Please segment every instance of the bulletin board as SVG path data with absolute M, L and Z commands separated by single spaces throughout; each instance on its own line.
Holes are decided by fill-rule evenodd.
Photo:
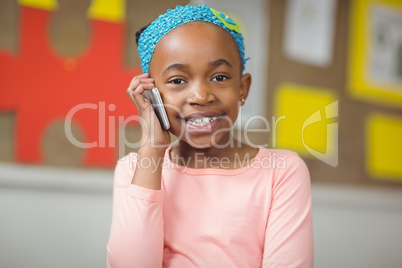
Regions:
M 351 1 L 350 22 L 350 41 L 348 77 L 348 89 L 351 96 L 357 99 L 394 107 L 402 107 L 402 1 L 396 0 L 357 0 Z
M 312 182 L 381 186 L 388 185 L 392 187 L 402 186 L 402 173 L 399 162 L 402 148 L 400 141 L 402 125 L 402 89 L 397 82 L 393 87 L 383 83 L 374 83 L 361 73 L 368 59 L 364 57 L 366 34 L 364 24 L 367 19 L 367 6 L 378 4 L 399 13 L 401 9 L 402 1 L 359 0 L 351 1 L 336 1 L 334 20 L 335 26 L 330 60 L 327 65 L 318 66 L 289 56 L 284 49 L 286 44 L 287 16 L 292 1 L 270 0 L 270 23 L 276 27 L 270 27 L 268 81 L 266 104 L 271 109 L 266 118 L 287 116 L 285 120 L 278 121 L 275 131 L 271 131 L 268 143 L 271 148 L 294 150 L 303 158 L 309 168 Z M 339 162 L 325 162 L 325 156 L 331 154 L 331 148 L 335 148 L 334 155 Z M 314 123 L 304 128 L 307 119 L 316 116 Z M 332 113 L 328 109 L 336 104 L 337 114 Z M 317 155 L 310 154 L 313 149 Z M 335 132 L 334 127 L 339 128 Z
M 0 1 L 1 23 L 0 36 L 0 107 L 0 161 L 5 161 L 67 166 L 91 166 L 112 167 L 121 151 L 115 143 L 113 130 L 119 115 L 136 113 L 125 93 L 126 84 L 139 69 L 135 40 L 135 32 L 169 7 L 187 4 L 189 0 L 134 0 L 106 1 L 98 0 L 72 1 L 70 5 L 62 5 L 67 1 L 43 0 Z M 271 0 L 259 11 L 266 16 L 260 26 L 269 38 L 259 44 L 264 48 L 259 50 L 252 45 L 250 50 L 259 51 L 250 61 L 267 65 L 267 69 L 259 68 L 249 70 L 253 77 L 253 88 L 247 101 L 252 106 L 254 97 L 263 100 L 265 113 L 260 113 L 271 122 L 270 132 L 255 133 L 248 136 L 255 145 L 296 151 L 306 162 L 311 174 L 312 181 L 339 183 L 402 186 L 402 171 L 399 157 L 402 153 L 402 86 L 398 76 L 402 70 L 402 49 L 394 45 L 390 58 L 394 59 L 394 82 L 387 77 L 387 72 L 370 74 L 369 63 L 384 58 L 381 53 L 373 56 L 370 51 L 376 50 L 368 25 L 389 24 L 387 18 L 402 17 L 402 0 L 366 0 L 334 1 L 335 9 L 332 18 L 334 23 L 332 45 L 328 47 L 328 57 L 324 64 L 319 65 L 289 57 L 284 50 L 286 42 L 286 20 L 291 3 L 318 4 L 313 0 Z M 86 102 L 96 106 L 98 110 L 88 109 L 74 117 L 72 133 L 79 141 L 100 141 L 106 148 L 80 150 L 66 139 L 63 121 L 68 111 L 77 104 Z M 123 133 L 132 144 L 139 140 L 140 128 L 133 126 Z M 391 27 L 394 40 L 402 40 L 402 27 Z M 301 15 L 322 14 L 319 9 L 302 9 Z M 245 40 L 260 38 L 248 30 Z M 97 124 L 101 125 L 105 133 L 100 140 Z M 81 34 L 73 38 L 69 37 L 71 27 L 77 27 L 73 34 Z M 267 83 L 257 83 L 257 76 L 263 76 Z M 325 161 L 327 156 L 336 156 L 336 161 Z M 35 91 L 36 95 L 30 95 L 20 89 Z M 277 120 L 283 113 L 288 116 L 286 120 Z M 115 8 L 105 8 L 104 3 L 113 4 Z M 113 77 L 113 79 L 92 79 L 95 77 Z M 97 120 L 101 110 L 104 120 Z M 253 4 L 264 2 L 257 0 Z M 313 26 L 322 24 L 309 23 Z

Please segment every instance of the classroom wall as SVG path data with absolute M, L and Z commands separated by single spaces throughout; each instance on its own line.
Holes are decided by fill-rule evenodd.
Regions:
M 123 91 L 132 77 L 141 72 L 135 41 L 135 32 L 165 10 L 178 4 L 187 4 L 187 1 L 105 1 L 1 0 L 0 61 L 0 161 L 28 164 L 73 167 L 97 167 L 111 169 L 119 157 L 137 149 L 140 136 L 138 121 L 132 118 L 138 113 Z M 224 0 L 211 4 L 223 9 L 241 22 L 251 56 L 246 71 L 252 71 L 254 79 L 250 95 L 255 97 L 246 101 L 246 110 L 256 106 L 259 114 L 267 119 L 268 124 L 248 132 L 241 139 L 254 145 L 290 149 L 298 152 L 306 161 L 310 169 L 313 182 L 371 185 L 375 187 L 400 187 L 402 179 L 402 150 L 401 139 L 402 119 L 401 83 L 390 89 L 381 84 L 372 86 L 359 79 L 359 67 L 368 59 L 355 57 L 356 51 L 365 50 L 365 39 L 360 34 L 371 21 L 367 18 L 362 22 L 356 18 L 374 3 L 396 10 L 401 6 L 393 0 L 320 1 L 332 7 L 327 13 L 328 35 L 330 52 L 326 63 L 317 64 L 293 57 L 286 50 L 288 34 L 291 30 L 289 18 L 298 14 L 297 10 L 306 9 L 307 18 L 316 19 L 324 12 L 312 1 L 297 1 L 302 4 L 297 9 L 293 0 L 252 1 L 246 9 L 240 2 L 232 1 L 229 6 Z M 306 128 L 301 127 L 313 112 L 321 110 L 323 118 Z M 256 11 L 261 27 L 253 27 L 250 14 Z M 333 118 L 326 118 L 324 110 L 332 108 Z M 209 1 L 193 1 L 190 3 L 204 3 Z M 400 10 L 394 16 L 402 17 Z
M 104 264 L 105 250 L 110 224 L 112 171 L 117 159 L 135 148 L 141 137 L 138 125 L 132 117 L 138 113 L 126 95 L 125 89 L 133 76 L 141 72 L 135 44 L 135 32 L 169 7 L 190 2 L 167 0 L 120 0 L 116 1 L 78 0 L 1 0 L 0 5 L 0 123 L 0 208 L 2 218 L 0 233 L 0 267 L 63 267 L 100 267 Z M 397 24 L 401 15 L 400 0 L 337 0 L 324 22 L 332 24 L 333 33 L 328 61 L 317 65 L 309 60 L 291 57 L 285 49 L 289 14 L 304 14 L 307 20 L 320 13 L 314 3 L 330 4 L 331 0 L 297 1 L 308 5 L 298 13 L 293 0 L 247 1 L 248 8 L 242 8 L 241 1 L 222 1 L 211 3 L 243 22 L 247 46 L 252 48 L 254 54 L 247 63 L 255 79 L 250 94 L 257 93 L 257 98 L 247 100 L 246 107 L 259 106 L 269 125 L 245 134 L 241 131 L 241 139 L 259 146 L 290 149 L 298 152 L 306 162 L 311 172 L 313 194 L 315 257 L 316 267 L 399 267 L 402 261 L 398 251 L 400 247 L 402 159 L 402 89 L 400 81 L 389 84 L 380 71 L 365 70 L 364 66 L 370 66 L 369 49 L 377 44 L 375 40 L 381 40 L 380 45 L 396 38 L 390 45 L 397 47 L 399 35 L 390 28 L 391 39 L 377 31 L 380 35 L 372 40 L 362 33 L 370 32 L 372 21 L 365 17 L 374 6 L 380 6 L 376 19 L 392 18 Z M 379 61 L 396 59 L 396 71 L 400 71 L 401 53 L 391 54 L 379 47 Z M 254 28 L 249 12 L 259 9 L 258 20 L 265 24 Z M 64 123 L 71 118 L 70 130 Z M 263 60 L 267 65 L 255 64 Z M 309 119 L 311 124 L 303 129 Z

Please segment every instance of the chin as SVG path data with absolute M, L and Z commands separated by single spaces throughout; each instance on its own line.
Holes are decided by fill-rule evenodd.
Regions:
M 190 141 L 183 139 L 182 141 L 189 145 L 190 146 L 196 149 L 209 149 L 214 147 L 218 147 L 222 148 L 231 147 L 229 146 L 231 145 L 226 143 L 222 145 L 219 143 L 214 142 L 210 139 L 202 140 Z
M 196 149 L 207 149 L 211 148 L 215 146 L 216 145 L 211 142 L 207 143 L 199 143 L 184 141 L 186 143 L 190 146 Z
M 231 143 L 230 140 L 230 132 L 224 133 L 222 132 L 215 136 L 210 133 L 186 132 L 180 136 L 176 135 L 178 134 L 173 132 L 171 133 L 176 136 L 181 142 L 183 142 L 189 146 L 196 149 L 207 149 L 215 147 L 223 148 L 230 147 Z

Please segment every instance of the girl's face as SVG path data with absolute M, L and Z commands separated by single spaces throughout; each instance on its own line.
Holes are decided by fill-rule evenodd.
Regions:
M 230 130 L 237 118 L 241 99 L 246 99 L 251 82 L 250 74 L 242 75 L 242 67 L 237 45 L 229 33 L 223 29 L 210 23 L 202 22 L 191 22 L 173 30 L 163 38 L 156 47 L 150 65 L 150 74 L 161 94 L 164 102 L 171 126 L 170 131 L 181 140 L 196 148 L 209 148 L 215 145 L 226 145 L 230 138 Z

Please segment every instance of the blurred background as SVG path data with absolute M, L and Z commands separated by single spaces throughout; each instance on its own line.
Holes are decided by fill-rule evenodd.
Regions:
M 205 3 L 231 16 L 240 24 L 246 43 L 247 71 L 253 75 L 252 89 L 236 126 L 236 132 L 241 140 L 256 146 L 291 149 L 298 152 L 310 167 L 312 183 L 315 251 L 315 268 L 344 267 L 402 267 L 402 121 L 402 0 L 250 0 L 187 1 L 159 0 L 0 0 L 0 267 L 105 267 L 106 249 L 111 219 L 113 169 L 118 159 L 137 149 L 140 139 L 137 112 L 125 92 L 131 78 L 141 72 L 135 41 L 135 32 L 165 11 L 178 5 Z

